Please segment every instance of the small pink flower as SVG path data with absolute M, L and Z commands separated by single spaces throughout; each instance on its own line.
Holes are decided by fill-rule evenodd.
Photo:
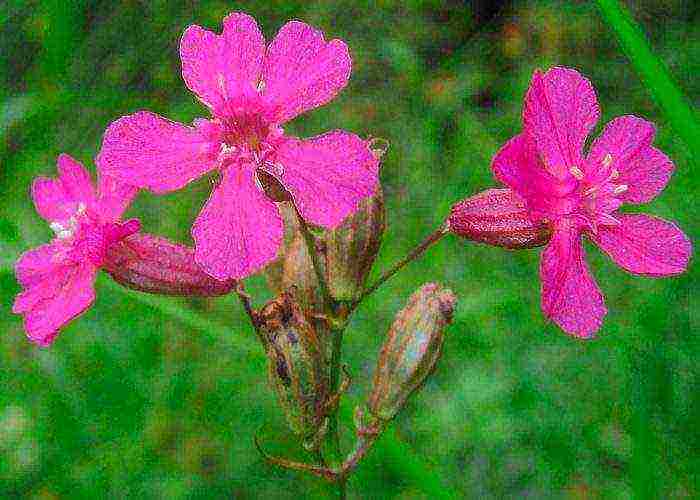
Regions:
M 57 161 L 59 175 L 57 179 L 41 177 L 36 179 L 32 186 L 32 196 L 38 213 L 49 222 L 57 237 L 50 243 L 28 251 L 21 255 L 15 267 L 17 279 L 24 289 L 16 298 L 13 307 L 13 313 L 24 315 L 26 332 L 32 341 L 43 346 L 49 345 L 55 338 L 60 328 L 88 308 L 95 299 L 94 286 L 97 270 L 103 265 L 107 249 L 116 242 L 138 231 L 140 224 L 138 220 L 132 219 L 123 223 L 119 222 L 120 217 L 136 193 L 136 188 L 123 185 L 106 176 L 99 176 L 97 193 L 95 193 L 89 174 L 82 165 L 66 154 L 61 154 Z
M 584 142 L 596 123 L 600 114 L 595 92 L 590 82 L 573 69 L 553 68 L 543 74 L 536 70 L 525 99 L 523 114 L 524 130 L 503 146 L 494 158 L 492 166 L 497 178 L 515 191 L 524 200 L 532 222 L 545 222 L 551 225 L 554 235 L 543 253 L 540 270 L 542 285 L 542 308 L 544 313 L 568 333 L 584 338 L 591 337 L 600 327 L 606 311 L 602 294 L 587 267 L 581 238 L 584 233 L 621 267 L 632 273 L 655 277 L 679 274 L 687 268 L 691 252 L 691 243 L 688 237 L 671 222 L 642 214 L 624 214 L 616 211 L 624 203 L 642 203 L 650 201 L 664 189 L 674 168 L 668 157 L 652 146 L 655 130 L 653 124 L 635 116 L 623 116 L 613 119 L 593 143 L 587 155 L 583 154 Z
M 176 190 L 209 171 L 219 170 L 221 179 L 193 226 L 192 232 L 196 245 L 195 259 L 212 276 L 219 279 L 242 278 L 260 269 L 276 257 L 283 233 L 282 221 L 276 205 L 261 189 L 256 172 L 261 169 L 275 177 L 291 195 L 301 215 L 312 224 L 334 229 L 348 215 L 356 210 L 360 201 L 376 192 L 378 164 L 365 141 L 348 132 L 337 130 L 306 140 L 284 135 L 281 126 L 298 115 L 328 102 L 347 84 L 351 67 L 347 46 L 340 40 L 325 41 L 321 32 L 301 22 L 293 21 L 283 26 L 271 44 L 266 47 L 262 33 L 252 17 L 241 13 L 232 13 L 223 20 L 223 34 L 218 35 L 195 25 L 186 28 L 180 44 L 183 77 L 187 86 L 211 112 L 213 119 L 196 119 L 192 127 L 170 121 L 158 115 L 144 111 L 123 117 L 111 124 L 106 132 L 99 160 L 105 172 L 123 181 L 160 193 Z

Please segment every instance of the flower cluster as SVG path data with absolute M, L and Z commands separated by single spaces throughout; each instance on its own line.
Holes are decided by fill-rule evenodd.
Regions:
M 218 171 L 220 180 L 191 230 L 196 245 L 192 255 L 182 245 L 173 250 L 171 243 L 160 244 L 162 269 L 178 268 L 182 283 L 165 283 L 151 265 L 117 256 L 109 261 L 109 272 L 127 286 L 156 293 L 223 294 L 226 286 L 205 282 L 199 267 L 212 279 L 230 283 L 258 271 L 277 257 L 283 234 L 282 220 L 275 200 L 267 194 L 266 184 L 277 183 L 291 198 L 298 213 L 309 223 L 331 229 L 336 227 L 366 199 L 377 191 L 379 161 L 370 148 L 370 142 L 344 130 L 334 130 L 307 140 L 285 135 L 282 125 L 304 112 L 329 102 L 348 82 L 352 64 L 346 44 L 339 40 L 326 41 L 321 32 L 302 22 L 287 22 L 267 47 L 255 19 L 236 12 L 225 17 L 220 35 L 194 25 L 186 29 L 179 44 L 184 83 L 211 112 L 211 119 L 196 118 L 191 126 L 176 123 L 144 110 L 117 120 L 108 127 L 96 162 L 100 179 L 99 194 L 93 195 L 86 172 L 65 156 L 59 158 L 60 180 L 37 179 L 33 192 L 39 213 L 49 220 L 58 235 L 54 243 L 23 254 L 16 266 L 18 280 L 27 289 L 18 296 L 13 311 L 24 314 L 29 338 L 44 346 L 54 340 L 59 328 L 87 308 L 94 299 L 93 282 L 97 269 L 104 266 L 107 252 L 125 252 L 117 243 L 140 229 L 137 221 L 120 224 L 117 220 L 139 187 L 160 193 L 176 190 L 209 171 Z M 127 246 L 155 245 L 157 240 L 143 238 Z M 123 269 L 128 261 L 130 273 Z
M 190 295 L 218 295 L 230 292 L 238 281 L 265 268 L 286 251 L 281 203 L 286 202 L 294 220 L 327 229 L 324 270 L 332 293 L 339 301 L 361 300 L 384 225 L 379 178 L 379 157 L 371 141 L 339 129 L 306 140 L 286 134 L 282 126 L 299 115 L 329 102 L 346 86 L 352 67 L 347 45 L 338 39 L 327 41 L 321 32 L 300 21 L 287 22 L 267 46 L 255 19 L 241 12 L 225 16 L 220 35 L 195 25 L 186 28 L 179 45 L 184 83 L 211 113 L 187 126 L 144 110 L 115 120 L 107 129 L 97 158 L 98 186 L 95 192 L 85 169 L 65 154 L 58 158 L 59 179 L 36 179 L 32 191 L 37 209 L 57 234 L 53 242 L 23 254 L 16 265 L 17 278 L 25 289 L 16 299 L 14 311 L 25 315 L 26 332 L 37 344 L 50 344 L 60 327 L 85 310 L 94 300 L 93 283 L 98 269 L 103 268 L 122 285 L 151 293 Z M 652 216 L 618 212 L 622 205 L 648 202 L 662 191 L 674 168 L 668 157 L 652 146 L 655 130 L 652 123 L 631 115 L 613 119 L 584 155 L 584 143 L 601 115 L 592 84 L 573 69 L 554 68 L 544 73 L 536 71 L 524 101 L 523 130 L 496 153 L 492 166 L 495 175 L 507 188 L 489 189 L 453 206 L 446 228 L 471 240 L 517 250 L 545 245 L 540 268 L 543 313 L 565 331 L 581 338 L 591 337 L 600 327 L 606 311 L 603 296 L 586 265 L 582 236 L 587 237 L 626 271 L 649 276 L 675 275 L 686 270 L 691 252 L 691 241 L 672 223 Z M 192 227 L 194 249 L 151 235 L 138 235 L 139 221 L 119 219 L 139 188 L 158 194 L 181 189 L 198 177 L 214 172 L 218 182 Z M 295 283 L 289 266 L 283 289 Z M 304 247 L 304 239 L 297 235 L 297 247 Z M 309 275 L 312 288 L 322 285 Z

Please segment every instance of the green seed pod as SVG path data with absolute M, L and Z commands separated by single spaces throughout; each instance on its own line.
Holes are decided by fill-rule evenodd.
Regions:
M 456 298 L 453 292 L 434 283 L 428 283 L 412 294 L 406 307 L 398 313 L 389 331 L 381 351 L 374 377 L 372 391 L 367 404 L 370 414 L 381 421 L 387 421 L 393 418 L 403 406 L 410 395 L 420 387 L 433 370 L 441 354 L 444 328 L 451 322 Z
M 374 195 L 361 201 L 358 210 L 346 218 L 338 228 L 328 232 L 325 238 L 326 248 L 325 271 L 330 292 L 337 301 L 353 301 L 359 297 L 363 291 L 366 279 L 370 272 L 379 250 L 386 224 L 385 219 L 385 209 L 381 184 Z M 376 163 L 367 166 L 378 170 L 380 160 L 388 147 L 388 142 L 378 139 L 368 140 L 368 146 L 374 155 Z
M 269 380 L 285 413 L 289 427 L 306 442 L 313 442 L 315 436 L 324 423 L 324 405 L 328 396 L 328 382 L 321 347 L 317 336 L 311 324 L 307 321 L 294 297 L 294 288 L 265 305 L 259 313 L 260 329 L 267 342 L 268 372 Z

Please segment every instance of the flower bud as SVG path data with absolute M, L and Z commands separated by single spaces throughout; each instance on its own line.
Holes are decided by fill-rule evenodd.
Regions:
M 378 253 L 385 228 L 385 209 L 381 185 L 378 184 L 376 194 L 361 201 L 357 210 L 345 219 L 339 227 L 327 233 L 325 237 L 326 247 L 325 271 L 330 292 L 337 301 L 352 301 L 358 298 L 362 292 L 367 278 Z M 388 141 L 376 138 L 367 141 L 375 160 L 366 168 L 379 169 L 379 162 L 388 149 Z
M 220 281 L 213 278 L 203 271 L 194 261 L 194 250 L 190 247 L 174 243 L 162 237 L 141 233 L 137 233 L 111 246 L 107 251 L 104 268 L 116 282 L 128 288 L 148 293 L 184 296 L 216 296 L 228 294 L 236 284 L 234 280 Z
M 477 194 L 458 203 L 453 206 L 448 220 L 450 229 L 454 233 L 467 239 L 510 249 L 520 249 L 531 248 L 545 245 L 551 237 L 551 229 L 544 223 L 536 223 L 531 221 L 523 201 L 511 189 L 489 189 Z
M 311 441 L 322 426 L 325 417 L 323 410 L 328 394 L 328 384 L 322 350 L 317 335 L 298 305 L 292 288 L 264 306 L 259 313 L 260 329 L 266 340 L 269 380 L 277 395 L 280 405 L 284 411 L 289 427 L 306 441 Z
M 343 301 L 352 301 L 358 298 L 362 292 L 367 278 L 378 253 L 385 228 L 385 212 L 383 196 L 380 185 L 374 195 L 361 201 L 358 210 L 353 214 L 347 217 L 339 227 L 334 230 L 328 232 L 325 238 L 326 244 L 326 257 L 325 261 L 326 277 L 331 294 L 335 299 Z
M 451 321 L 456 298 L 453 292 L 435 283 L 428 283 L 415 292 L 411 297 L 406 307 L 397 314 L 381 350 L 373 382 L 372 390 L 367 406 L 372 416 L 382 421 L 387 421 L 393 418 L 403 406 L 410 395 L 420 387 L 433 370 L 440 356 L 443 342 L 443 330 Z

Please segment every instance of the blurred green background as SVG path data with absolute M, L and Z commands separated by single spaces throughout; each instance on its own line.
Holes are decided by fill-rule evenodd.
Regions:
M 317 479 L 267 466 L 253 447 L 253 435 L 259 432 L 271 452 L 304 457 L 287 433 L 265 378 L 265 364 L 240 305 L 231 297 L 208 300 L 160 299 L 125 291 L 100 277 L 96 306 L 65 329 L 51 349 L 39 349 L 25 339 L 20 318 L 10 313 L 18 287 L 11 268 L 19 253 L 48 240 L 51 231 L 35 212 L 27 193 L 33 176 L 55 174 L 55 156 L 66 151 L 91 168 L 107 123 L 124 114 L 147 108 L 184 123 L 206 113 L 182 84 L 177 49 L 181 32 L 192 22 L 218 31 L 224 14 L 239 9 L 254 15 L 269 40 L 286 20 L 297 17 L 348 43 L 354 60 L 351 84 L 332 103 L 289 124 L 291 132 L 307 136 L 338 127 L 391 141 L 382 172 L 390 224 L 375 272 L 389 265 L 441 222 L 452 203 L 469 194 L 494 185 L 488 162 L 501 144 L 519 130 L 522 99 L 533 69 L 558 64 L 576 67 L 595 83 L 605 120 L 631 112 L 658 123 L 657 145 L 675 161 L 677 172 L 660 198 L 638 209 L 675 220 L 694 239 L 698 232 L 698 164 L 657 106 L 592 2 L 333 2 L 5 1 L 0 12 L 0 290 L 0 498 L 297 498 L 329 495 L 327 487 Z M 349 482 L 350 498 L 435 498 L 435 484 L 446 497 L 623 498 L 688 498 L 700 496 L 700 386 L 696 264 L 682 277 L 658 280 L 629 276 L 591 247 L 590 264 L 611 309 L 597 341 L 575 341 L 544 320 L 539 308 L 538 251 L 509 252 L 448 238 L 366 302 L 353 319 L 344 347 L 355 381 L 343 405 L 345 415 L 366 392 L 383 334 L 411 292 L 425 281 L 437 280 L 453 288 L 460 300 L 438 370 Z M 700 98 L 700 9 L 696 3 L 677 0 L 644 0 L 629 3 L 655 51 L 696 107 Z M 145 230 L 189 243 L 189 227 L 211 188 L 205 178 L 176 194 L 158 197 L 142 192 L 127 215 L 140 217 Z M 258 306 L 270 297 L 262 277 L 247 280 Z

